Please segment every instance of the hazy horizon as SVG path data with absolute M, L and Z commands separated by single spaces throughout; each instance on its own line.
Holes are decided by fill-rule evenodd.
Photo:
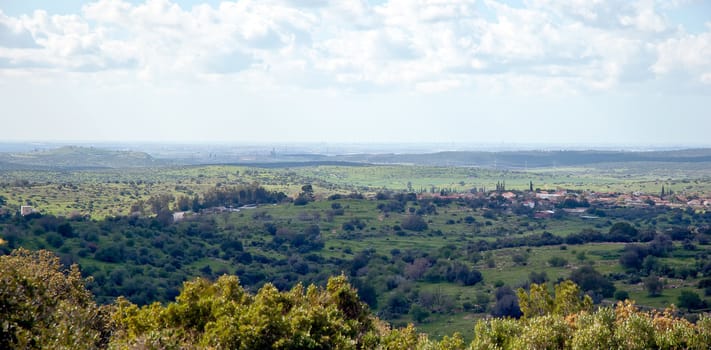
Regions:
M 540 143 L 518 144 L 494 143 L 436 142 L 409 143 L 405 142 L 367 142 L 361 143 L 327 142 L 286 142 L 282 141 L 205 143 L 195 142 L 191 143 L 181 142 L 142 142 L 96 141 L 85 140 L 79 141 L 36 141 L 0 142 L 0 152 L 21 152 L 44 151 L 68 146 L 85 147 L 92 147 L 111 150 L 127 150 L 145 152 L 151 154 L 181 152 L 228 151 L 234 153 L 266 152 L 275 151 L 280 154 L 288 154 L 305 153 L 331 155 L 339 155 L 361 153 L 430 153 L 454 151 L 495 152 L 536 151 L 613 151 L 636 152 L 663 151 L 701 149 L 711 149 L 711 145 L 689 144 L 684 145 L 604 144 L 570 144 Z
M 201 143 L 397 143 L 548 144 L 555 145 L 710 146 L 708 132 L 711 128 L 711 2 L 700 0 L 672 1 L 641 0 L 576 2 L 471 0 L 427 2 L 404 0 L 293 1 L 139 0 L 60 1 L 25 0 L 0 3 L 0 141 L 50 140 L 54 142 Z

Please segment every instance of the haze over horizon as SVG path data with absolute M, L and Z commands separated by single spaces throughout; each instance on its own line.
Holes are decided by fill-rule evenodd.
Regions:
M 439 143 L 497 145 L 602 145 L 711 147 L 711 2 L 702 0 L 580 1 L 560 2 L 545 0 L 502 1 L 486 0 L 458 1 L 302 1 L 116 0 L 52 2 L 30 0 L 0 2 L 0 141 L 203 143 Z

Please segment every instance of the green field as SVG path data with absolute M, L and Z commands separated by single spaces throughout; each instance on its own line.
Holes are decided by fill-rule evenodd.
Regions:
M 384 190 L 425 192 L 443 189 L 454 192 L 467 192 L 473 189 L 493 190 L 498 182 L 505 182 L 508 190 L 527 190 L 531 181 L 535 188 L 554 190 L 559 188 L 623 193 L 638 192 L 658 194 L 662 186 L 681 194 L 711 194 L 711 180 L 708 169 L 683 169 L 667 166 L 656 168 L 646 164 L 631 166 L 619 168 L 549 168 L 514 171 L 466 167 L 445 167 L 392 165 L 372 166 L 326 166 L 283 168 L 260 168 L 237 166 L 197 166 L 146 168 L 47 171 L 17 170 L 0 171 L 0 195 L 5 196 L 10 206 L 33 205 L 43 213 L 59 215 L 89 215 L 96 219 L 117 215 L 127 215 L 131 204 L 158 194 L 170 193 L 175 196 L 202 193 L 216 185 L 231 185 L 257 183 L 271 190 L 282 191 L 291 196 L 296 196 L 303 184 L 313 184 L 317 197 L 323 198 L 335 193 L 348 193 L 354 191 L 369 194 Z

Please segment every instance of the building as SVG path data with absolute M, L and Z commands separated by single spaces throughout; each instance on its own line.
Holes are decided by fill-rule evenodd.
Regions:
M 35 212 L 35 210 L 32 206 L 28 206 L 24 205 L 26 206 L 21 206 L 20 211 L 21 216 L 25 216 L 31 214 Z

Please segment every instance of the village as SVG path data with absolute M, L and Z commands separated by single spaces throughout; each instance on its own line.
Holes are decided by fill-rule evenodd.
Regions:
M 512 209 L 524 207 L 533 211 L 533 216 L 538 219 L 552 218 L 561 212 L 573 215 L 577 215 L 584 219 L 594 219 L 598 218 L 594 213 L 594 208 L 629 207 L 663 207 L 681 209 L 689 209 L 699 212 L 705 212 L 711 208 L 711 195 L 696 195 L 678 194 L 663 188 L 659 194 L 652 194 L 640 192 L 621 193 L 611 192 L 579 191 L 568 190 L 560 188 L 555 190 L 536 190 L 522 191 L 505 189 L 505 184 L 499 183 L 496 190 L 488 191 L 481 189 L 465 193 L 452 193 L 440 192 L 419 194 L 417 198 L 462 199 L 481 199 L 496 203 L 499 207 Z

